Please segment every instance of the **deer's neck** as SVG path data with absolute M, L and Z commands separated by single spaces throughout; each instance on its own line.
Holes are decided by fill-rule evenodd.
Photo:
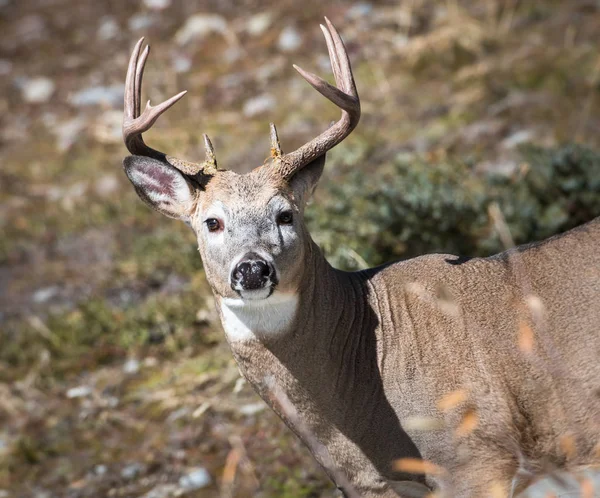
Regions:
M 297 421 L 327 450 L 336 468 L 345 469 L 359 481 L 370 482 L 368 490 L 387 489 L 386 477 L 396 478 L 389 464 L 396 459 L 404 456 L 419 457 L 417 449 L 400 426 L 396 413 L 387 400 L 379 364 L 381 341 L 380 318 L 372 304 L 375 299 L 366 274 L 342 272 L 332 269 L 315 245 L 307 264 L 304 281 L 297 295 L 281 296 L 269 305 L 270 297 L 263 305 L 247 307 L 221 300 L 221 317 L 234 355 L 243 374 L 263 398 L 310 447 L 311 437 L 305 437 Z M 283 393 L 290 402 L 287 409 L 276 393 Z M 311 446 L 315 458 L 322 462 L 320 452 Z M 377 427 L 387 427 L 386 431 L 376 432 Z
M 250 301 L 234 298 L 217 298 L 224 330 L 230 343 L 234 346 L 238 343 L 258 341 L 266 345 L 291 341 L 297 342 L 309 339 L 314 344 L 313 339 L 318 339 L 318 343 L 325 343 L 328 336 L 338 336 L 347 334 L 359 327 L 363 326 L 368 317 L 367 286 L 365 279 L 358 273 L 341 272 L 333 269 L 325 259 L 316 245 L 311 244 L 303 281 L 295 293 L 275 292 L 273 296 L 265 300 Z

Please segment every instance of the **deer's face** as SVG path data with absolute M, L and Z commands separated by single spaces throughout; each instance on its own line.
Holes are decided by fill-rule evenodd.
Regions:
M 199 184 L 164 162 L 140 156 L 129 156 L 124 162 L 126 172 L 141 198 L 154 208 L 168 216 L 181 219 L 191 226 L 197 237 L 200 252 L 208 281 L 216 294 L 225 298 L 240 298 L 245 301 L 265 300 L 277 293 L 296 294 L 302 280 L 310 237 L 304 224 L 303 211 L 307 197 L 311 194 L 323 169 L 324 155 L 305 167 L 289 180 L 283 178 L 274 167 L 267 164 L 243 176 L 230 171 L 219 171 L 207 181 Z
M 295 192 L 291 186 L 276 176 L 268 173 L 266 166 L 246 175 L 224 172 L 209 182 L 205 192 L 201 192 L 191 224 L 195 231 L 208 280 L 215 292 L 221 296 L 255 300 L 267 299 L 276 292 L 295 293 L 299 285 L 307 236 L 302 217 L 302 206 L 299 202 L 299 192 Z

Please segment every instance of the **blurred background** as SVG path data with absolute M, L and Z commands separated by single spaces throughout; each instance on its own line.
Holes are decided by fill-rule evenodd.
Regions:
M 294 72 L 292 62 L 331 79 L 326 47 L 318 25 L 326 14 L 339 29 L 347 44 L 363 106 L 362 122 L 352 136 L 330 153 L 324 177 L 308 215 L 314 236 L 336 266 L 350 270 L 433 251 L 486 255 L 502 249 L 487 212 L 490 204 L 499 206 L 517 243 L 543 238 L 600 215 L 599 95 L 600 85 L 600 2 L 593 0 L 531 2 L 515 0 L 302 1 L 158 0 L 128 1 L 56 0 L 0 0 L 0 498 L 228 496 L 330 497 L 334 489 L 308 453 L 241 378 L 224 342 L 193 235 L 185 226 L 151 211 L 139 200 L 121 170 L 126 151 L 121 140 L 123 84 L 131 48 L 142 35 L 153 45 L 144 82 L 144 94 L 155 104 L 185 88 L 190 92 L 144 136 L 149 144 L 177 156 L 199 161 L 203 156 L 201 133 L 211 135 L 221 166 L 243 172 L 261 164 L 269 153 L 268 122 L 277 122 L 284 150 L 294 149 L 324 129 L 339 113 Z

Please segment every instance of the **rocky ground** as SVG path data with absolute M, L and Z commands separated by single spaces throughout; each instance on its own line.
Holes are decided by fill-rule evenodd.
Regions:
M 332 153 L 323 182 L 334 181 L 349 163 L 369 175 L 377 168 L 367 158 L 406 155 L 467 158 L 477 170 L 514 171 L 520 166 L 516 148 L 527 141 L 547 146 L 568 141 L 598 145 L 600 6 L 591 0 L 528 2 L 516 0 L 367 2 L 160 0 L 109 2 L 54 0 L 0 0 L 0 312 L 0 497 L 203 496 L 331 496 L 334 489 L 306 451 L 242 380 L 225 346 L 191 231 L 148 210 L 137 198 L 120 169 L 125 151 L 121 141 L 123 82 L 130 49 L 142 35 L 153 45 L 144 83 L 145 95 L 155 104 L 185 88 L 189 93 L 145 137 L 154 147 L 191 160 L 202 158 L 201 132 L 212 136 L 221 166 L 244 172 L 261 163 L 269 152 L 268 121 L 277 122 L 284 149 L 293 149 L 323 129 L 338 114 L 293 71 L 292 62 L 326 76 L 331 73 L 318 24 L 326 14 L 338 27 L 347 43 L 363 105 L 362 123 L 350 139 Z

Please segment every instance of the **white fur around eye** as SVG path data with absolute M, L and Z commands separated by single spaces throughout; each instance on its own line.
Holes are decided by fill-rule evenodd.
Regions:
M 281 196 L 275 196 L 270 200 L 268 205 L 271 212 L 275 218 L 278 217 L 281 212 L 288 211 L 293 211 L 291 204 L 288 200 Z
M 216 218 L 222 220 L 223 222 L 227 221 L 228 216 L 227 215 L 227 211 L 225 207 L 222 202 L 216 201 L 207 208 L 205 212 L 201 214 L 202 222 L 203 222 L 207 219 L 212 218 Z
M 206 224 L 206 220 L 213 218 L 219 220 L 222 225 L 222 228 L 226 228 L 229 220 L 228 219 L 227 211 L 221 201 L 217 201 L 212 204 L 202 213 L 198 214 L 198 222 L 201 226 L 201 228 L 206 234 L 209 241 L 216 241 L 213 239 L 220 239 L 223 233 L 223 230 L 215 232 L 210 232 Z

